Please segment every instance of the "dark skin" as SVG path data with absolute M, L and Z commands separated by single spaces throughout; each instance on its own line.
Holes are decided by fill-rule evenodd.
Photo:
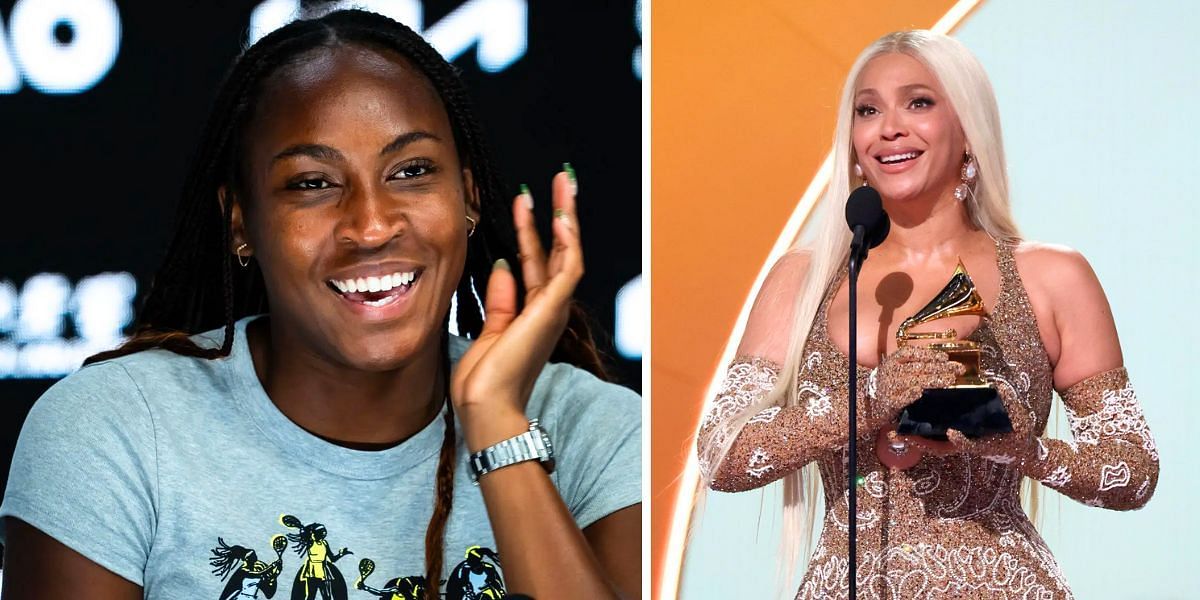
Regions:
M 272 76 L 265 90 L 248 136 L 247 189 L 238 194 L 223 188 L 220 201 L 233 203 L 233 251 L 254 255 L 262 270 L 273 312 L 248 330 L 257 375 L 273 402 L 293 421 L 322 438 L 361 448 L 395 445 L 435 419 L 446 393 L 439 370 L 441 325 L 465 262 L 469 217 L 479 218 L 470 170 L 460 163 L 447 114 L 431 84 L 401 56 L 354 46 L 318 50 Z M 450 395 L 470 451 L 478 450 L 527 430 L 524 408 L 537 375 L 564 328 L 571 294 L 583 271 L 572 182 L 561 172 L 553 182 L 554 243 L 548 254 L 542 249 L 525 196 L 512 203 L 527 293 L 524 310 L 517 312 L 516 281 L 507 269 L 497 267 L 488 283 L 485 327 L 452 374 Z M 616 512 L 580 531 L 545 471 L 535 463 L 523 463 L 486 475 L 480 482 L 510 591 L 545 598 L 640 597 L 640 504 Z M 130 600 L 143 597 L 141 588 L 94 563 L 29 525 L 9 518 L 3 586 L 6 600 L 76 598 L 86 589 L 88 598 Z M 378 307 L 366 306 L 335 290 L 332 282 L 395 273 L 413 274 L 412 286 Z

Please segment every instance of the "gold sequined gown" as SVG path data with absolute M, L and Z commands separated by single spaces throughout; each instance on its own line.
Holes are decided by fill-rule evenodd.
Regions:
M 1062 392 L 1073 436 L 1071 443 L 1040 437 L 1036 459 L 1023 463 L 1000 456 L 927 455 L 910 470 L 893 472 L 881 465 L 874 451 L 874 432 L 858 432 L 858 470 L 866 478 L 858 493 L 858 597 L 894 600 L 923 598 L 1058 599 L 1073 597 L 1054 557 L 1020 506 L 1018 487 L 1025 475 L 1089 505 L 1118 509 L 1140 508 L 1150 497 L 1157 481 L 1158 455 L 1124 368 L 1097 374 Z M 796 597 L 803 600 L 848 597 L 848 539 L 846 357 L 828 338 L 826 310 L 841 281 L 838 277 L 823 299 L 806 342 L 797 380 L 798 406 L 766 408 L 753 416 L 735 440 L 709 485 L 717 491 L 740 491 L 763 486 L 815 460 L 822 475 L 826 508 L 822 533 Z M 1052 372 L 1027 295 L 1016 269 L 1010 244 L 996 245 L 1002 287 L 995 307 L 968 338 L 981 343 L 983 372 L 1000 388 L 1008 409 L 1035 412 L 1038 434 L 1043 434 L 1052 399 Z M 759 356 L 741 356 L 730 365 L 723 388 L 703 422 L 699 441 L 702 454 L 718 423 L 740 413 L 774 387 L 780 364 Z M 858 366 L 860 388 L 866 388 L 872 371 Z

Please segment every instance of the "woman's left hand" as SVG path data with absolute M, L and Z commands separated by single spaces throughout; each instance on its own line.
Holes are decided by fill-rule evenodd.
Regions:
M 914 443 L 928 453 L 940 455 L 965 453 L 983 457 L 984 459 L 1003 464 L 1020 464 L 1036 456 L 1037 448 L 1037 440 L 1035 416 L 1030 409 L 1018 400 L 1015 390 L 1005 380 L 993 379 L 989 382 L 999 391 L 1013 427 L 1012 432 L 987 436 L 976 439 L 967 438 L 962 432 L 951 428 L 947 432 L 948 441 L 943 442 L 925 439 L 918 436 L 900 436 Z
M 469 450 L 476 451 L 519 433 L 527 428 L 524 411 L 535 381 L 550 356 L 566 325 L 573 292 L 583 273 L 583 263 L 575 205 L 576 184 L 571 175 L 564 171 L 556 175 L 552 183 L 553 223 L 553 246 L 548 258 L 543 250 L 533 218 L 531 197 L 523 193 L 514 199 L 512 209 L 526 294 L 524 308 L 518 313 L 516 280 L 507 263 L 497 260 L 487 284 L 484 324 L 478 337 L 459 361 L 452 375 L 450 397 L 465 430 Z

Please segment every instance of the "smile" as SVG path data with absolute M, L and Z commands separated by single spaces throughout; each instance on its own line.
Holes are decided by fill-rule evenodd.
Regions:
M 382 307 L 393 303 L 406 294 L 420 277 L 421 270 L 398 272 L 379 277 L 375 276 L 346 279 L 332 279 L 327 281 L 328 286 L 348 301 L 362 305 L 373 307 Z
M 907 152 L 880 156 L 876 159 L 883 164 L 894 164 L 908 161 L 918 157 L 924 152 L 918 151 L 911 151 Z

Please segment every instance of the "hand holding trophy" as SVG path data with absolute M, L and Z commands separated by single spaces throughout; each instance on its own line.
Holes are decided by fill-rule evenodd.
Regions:
M 964 365 L 965 369 L 949 387 L 926 389 L 920 397 L 901 412 L 897 434 L 916 435 L 935 440 L 947 441 L 947 430 L 954 429 L 972 439 L 994 434 L 1011 432 L 1013 428 L 998 391 L 980 376 L 980 346 L 978 342 L 958 339 L 955 329 L 937 332 L 913 333 L 909 331 L 914 326 L 958 315 L 987 316 L 987 312 L 972 280 L 960 260 L 951 279 L 934 299 L 914 315 L 902 322 L 896 333 L 898 347 L 904 347 L 917 340 L 937 340 L 926 347 L 947 354 L 950 361 Z
M 1013 428 L 998 391 L 981 377 L 979 342 L 957 338 L 955 329 L 935 332 L 909 332 L 912 327 L 953 316 L 965 315 L 987 317 L 987 312 L 973 282 L 960 260 L 950 280 L 930 303 L 900 324 L 896 334 L 899 350 L 882 363 L 880 369 L 891 385 L 883 385 L 880 391 L 896 403 L 905 404 L 899 411 L 899 426 L 881 428 L 876 441 L 876 453 L 882 463 L 891 468 L 908 469 L 920 462 L 924 449 L 940 453 L 950 451 L 956 446 L 948 442 L 947 431 L 956 430 L 971 440 L 992 434 L 1012 432 Z M 901 435 L 915 435 L 927 440 L 912 447 Z M 950 375 L 943 367 L 945 362 L 961 366 Z M 932 340 L 928 345 L 917 345 L 912 342 Z M 886 377 L 893 370 L 904 376 Z M 891 387 L 903 388 L 899 393 Z

